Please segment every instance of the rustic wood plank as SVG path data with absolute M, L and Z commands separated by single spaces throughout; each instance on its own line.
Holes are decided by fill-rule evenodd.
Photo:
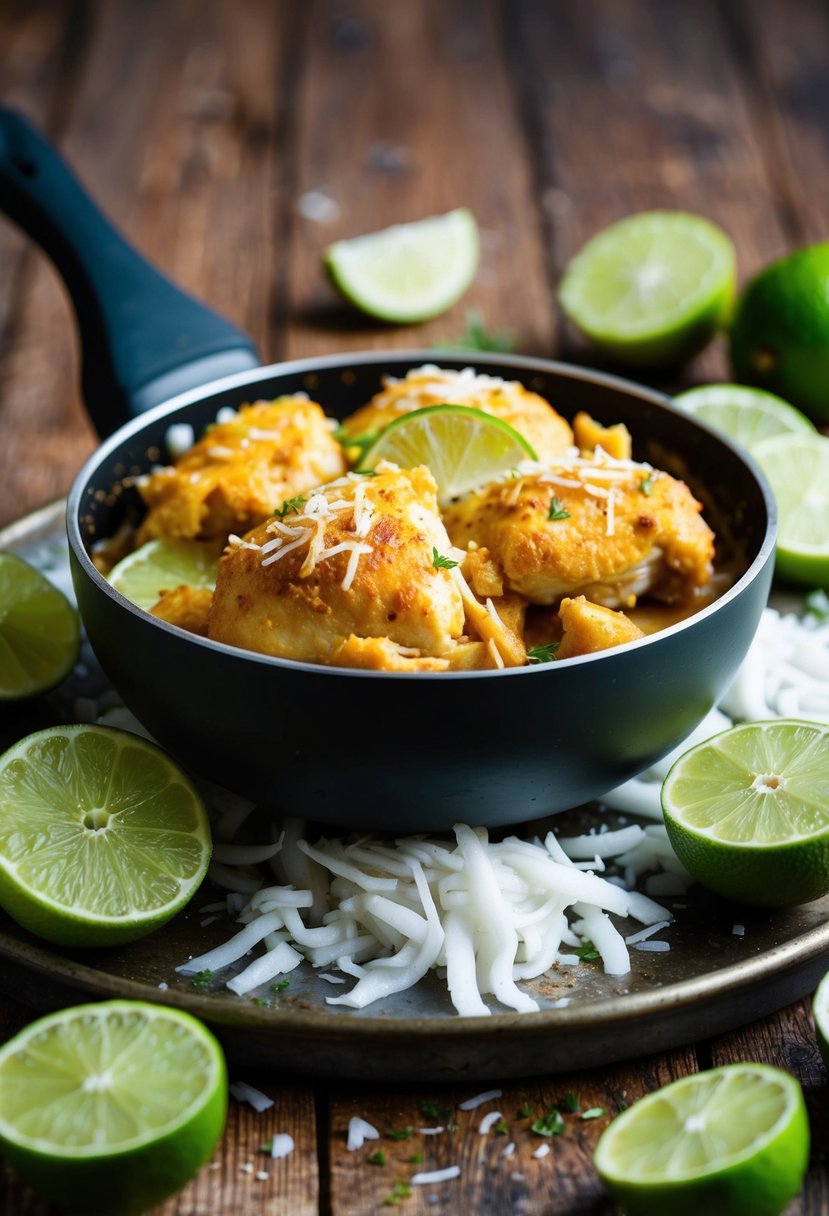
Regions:
M 460 1104 L 477 1095 L 475 1086 L 379 1089 L 355 1086 L 338 1090 L 331 1098 L 329 1159 L 330 1163 L 331 1216 L 362 1216 L 398 1196 L 409 1216 L 423 1216 L 427 1213 L 484 1212 L 497 1216 L 518 1211 L 524 1216 L 543 1216 L 553 1209 L 558 1213 L 604 1214 L 615 1211 L 592 1168 L 592 1154 L 600 1133 L 618 1111 L 647 1092 L 696 1068 L 696 1058 L 691 1051 L 678 1051 L 666 1056 L 581 1074 L 509 1084 L 481 1084 L 478 1092 L 501 1091 L 473 1110 L 461 1111 Z M 346 1151 L 348 1123 L 354 1115 L 367 1120 L 381 1135 L 353 1152 Z M 459 1165 L 460 1177 L 445 1182 L 411 1186 L 412 1175 Z M 533 1132 L 532 1123 L 556 1109 L 561 1113 L 564 1130 L 552 1137 Z M 485 1135 L 479 1131 L 482 1119 L 495 1110 L 501 1117 Z M 582 1113 L 600 1108 L 607 1114 L 583 1120 Z M 432 1136 L 421 1129 L 440 1127 L 443 1131 Z
M 762 150 L 763 131 L 753 119 L 715 0 L 679 0 L 669 5 L 646 5 L 633 0 L 595 0 L 574 6 L 552 6 L 539 0 L 505 4 L 505 24 L 515 76 L 523 91 L 525 117 L 532 137 L 538 184 L 548 219 L 548 237 L 556 276 L 589 237 L 627 213 L 658 208 L 691 210 L 718 222 L 733 238 L 744 274 L 786 243 L 781 221 L 769 197 L 768 166 Z M 686 370 L 690 379 L 723 378 L 727 365 L 721 340 Z M 580 361 L 597 363 L 596 355 L 568 329 L 566 352 Z
M 299 123 L 295 152 L 295 198 L 299 211 L 285 235 L 291 320 L 285 355 L 320 354 L 342 349 L 427 346 L 462 334 L 467 309 L 478 308 L 490 329 L 514 331 L 524 351 L 550 355 L 553 335 L 550 299 L 524 141 L 504 67 L 495 3 L 425 1 L 417 5 L 379 6 L 371 0 L 318 0 L 305 6 L 306 55 L 297 96 Z M 473 287 L 453 310 L 426 325 L 386 327 L 341 306 L 321 269 L 322 252 L 331 241 L 464 206 L 474 211 L 482 231 L 483 261 Z

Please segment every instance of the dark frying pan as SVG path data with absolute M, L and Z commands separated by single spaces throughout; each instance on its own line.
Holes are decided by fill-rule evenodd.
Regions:
M 83 391 L 89 413 L 104 441 L 74 482 L 67 508 L 73 578 L 83 621 L 96 654 L 123 699 L 159 741 L 191 768 L 270 807 L 341 826 L 402 831 L 447 829 L 457 820 L 490 826 L 516 823 L 585 802 L 646 767 L 678 743 L 710 709 L 732 679 L 750 644 L 767 597 L 773 566 L 776 514 L 770 491 L 755 467 L 729 444 L 672 407 L 668 399 L 651 389 L 575 367 L 529 359 L 476 355 L 473 362 L 490 374 L 516 379 L 549 398 L 566 417 L 584 407 L 603 423 L 625 422 L 635 438 L 637 456 L 685 476 L 704 503 L 720 538 L 721 559 L 737 568 L 737 580 L 720 599 L 694 616 L 642 641 L 602 654 L 501 672 L 395 674 L 337 669 L 265 657 L 196 638 L 135 608 L 106 583 L 87 556 L 93 542 L 114 532 L 131 502 L 123 479 L 147 470 L 163 453 L 169 424 L 186 420 L 199 434 L 221 408 L 304 389 L 331 414 L 342 418 L 369 399 L 384 373 L 399 374 L 436 358 L 434 351 L 346 354 L 259 367 L 251 340 L 158 275 L 109 225 L 56 154 L 20 115 L 0 111 L 0 206 L 42 245 L 63 276 L 75 305 L 83 353 Z M 460 369 L 472 359 L 440 356 L 442 365 Z

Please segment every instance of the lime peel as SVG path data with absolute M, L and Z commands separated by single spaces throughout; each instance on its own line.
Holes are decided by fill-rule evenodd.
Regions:
M 50 690 L 67 677 L 76 662 L 80 644 L 80 626 L 77 612 L 62 593 L 39 571 L 14 554 L 0 553 L 0 701 L 28 698 Z
M 778 505 L 780 520 L 776 554 L 776 569 L 781 576 L 809 586 L 829 588 L 829 535 L 825 523 L 829 515 L 829 438 L 817 433 L 799 432 L 767 439 L 754 448 L 753 454 L 770 483 Z
M 812 422 L 797 409 L 776 395 L 763 390 L 725 382 L 699 385 L 674 397 L 674 403 L 698 420 L 720 431 L 733 441 L 751 452 L 762 441 L 779 435 L 797 432 L 815 434 L 815 428 Z
M 170 538 L 156 538 L 147 542 L 119 561 L 109 573 L 108 580 L 113 587 L 138 607 L 149 611 L 157 604 L 163 591 L 173 590 L 182 585 L 212 590 L 215 586 L 217 564 L 225 541 Z

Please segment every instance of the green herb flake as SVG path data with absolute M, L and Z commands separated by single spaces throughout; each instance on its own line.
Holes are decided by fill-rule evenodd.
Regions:
M 413 1134 L 413 1127 L 409 1126 L 399 1129 L 387 1128 L 384 1135 L 393 1140 L 399 1141 L 411 1138 Z
M 807 614 L 815 618 L 818 623 L 823 624 L 829 622 L 829 596 L 824 589 L 816 589 L 807 594 L 805 598 L 805 606 Z
M 466 315 L 466 330 L 457 341 L 436 344 L 437 349 L 471 351 L 490 351 L 498 353 L 512 353 L 517 347 L 516 339 L 507 332 L 490 333 L 486 330 L 482 314 L 476 310 L 469 310 Z
M 397 1181 L 394 1185 L 390 1194 L 385 1197 L 383 1201 L 384 1206 L 396 1206 L 403 1199 L 410 1197 L 412 1193 L 411 1188 L 408 1183 Z
M 548 516 L 548 520 L 553 521 L 561 521 L 571 518 L 570 514 L 566 509 L 561 499 L 554 495 L 550 503 Z
M 653 472 L 644 478 L 639 484 L 639 491 L 646 496 L 650 496 L 653 488 L 655 478 Z
M 252 999 L 252 1004 L 259 1007 L 269 1007 L 269 1002 L 265 999 L 260 997 L 256 997 Z
M 531 648 L 527 652 L 527 659 L 529 663 L 544 663 L 552 661 L 555 657 L 560 645 L 557 641 Z
M 191 980 L 191 985 L 196 988 L 203 988 L 209 986 L 213 978 L 213 973 L 211 970 L 205 969 L 193 976 Z
M 415 1152 L 405 1159 L 407 1163 L 414 1164 L 422 1164 L 424 1160 L 423 1153 L 419 1152 Z
M 368 1164 L 376 1166 L 384 1166 L 387 1162 L 386 1154 L 381 1150 L 377 1150 L 367 1157 Z
M 606 1116 L 608 1112 L 604 1107 L 594 1107 L 582 1112 L 581 1117 L 582 1120 L 590 1120 Z
M 435 1101 L 424 1101 L 420 1107 L 421 1113 L 428 1118 L 439 1119 L 445 1114 L 445 1110 Z
M 270 990 L 272 992 L 278 992 L 283 991 L 290 986 L 290 978 L 287 977 L 271 985 Z
M 565 1107 L 568 1112 L 573 1113 L 577 1113 L 579 1108 L 579 1097 L 569 1090 L 565 1096 Z
M 526 1101 L 518 1113 L 517 1117 L 522 1118 L 532 1118 L 533 1112 L 529 1104 Z
M 496 1134 L 501 1135 L 508 1135 L 510 1130 L 508 1124 L 502 1119 L 497 1122 L 494 1129 Z
M 440 554 L 435 546 L 432 547 L 432 564 L 434 568 L 450 570 L 457 566 L 458 562 L 445 557 Z
M 585 941 L 583 945 L 577 948 L 573 952 L 581 961 L 590 962 L 600 959 L 600 953 L 592 941 Z
M 546 1114 L 535 1120 L 531 1126 L 531 1130 L 540 1136 L 551 1137 L 561 1134 L 565 1129 L 565 1123 L 562 1114 L 556 1108 L 551 1108 Z
M 299 513 L 306 500 L 304 495 L 297 495 L 289 499 L 284 500 L 280 508 L 275 509 L 273 513 L 276 517 L 283 519 L 289 512 Z

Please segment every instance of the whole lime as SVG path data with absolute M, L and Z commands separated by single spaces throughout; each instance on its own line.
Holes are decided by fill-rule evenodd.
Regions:
M 747 284 L 738 301 L 731 330 L 731 359 L 736 380 L 775 392 L 818 421 L 829 421 L 829 242 L 803 248 L 771 264 Z

